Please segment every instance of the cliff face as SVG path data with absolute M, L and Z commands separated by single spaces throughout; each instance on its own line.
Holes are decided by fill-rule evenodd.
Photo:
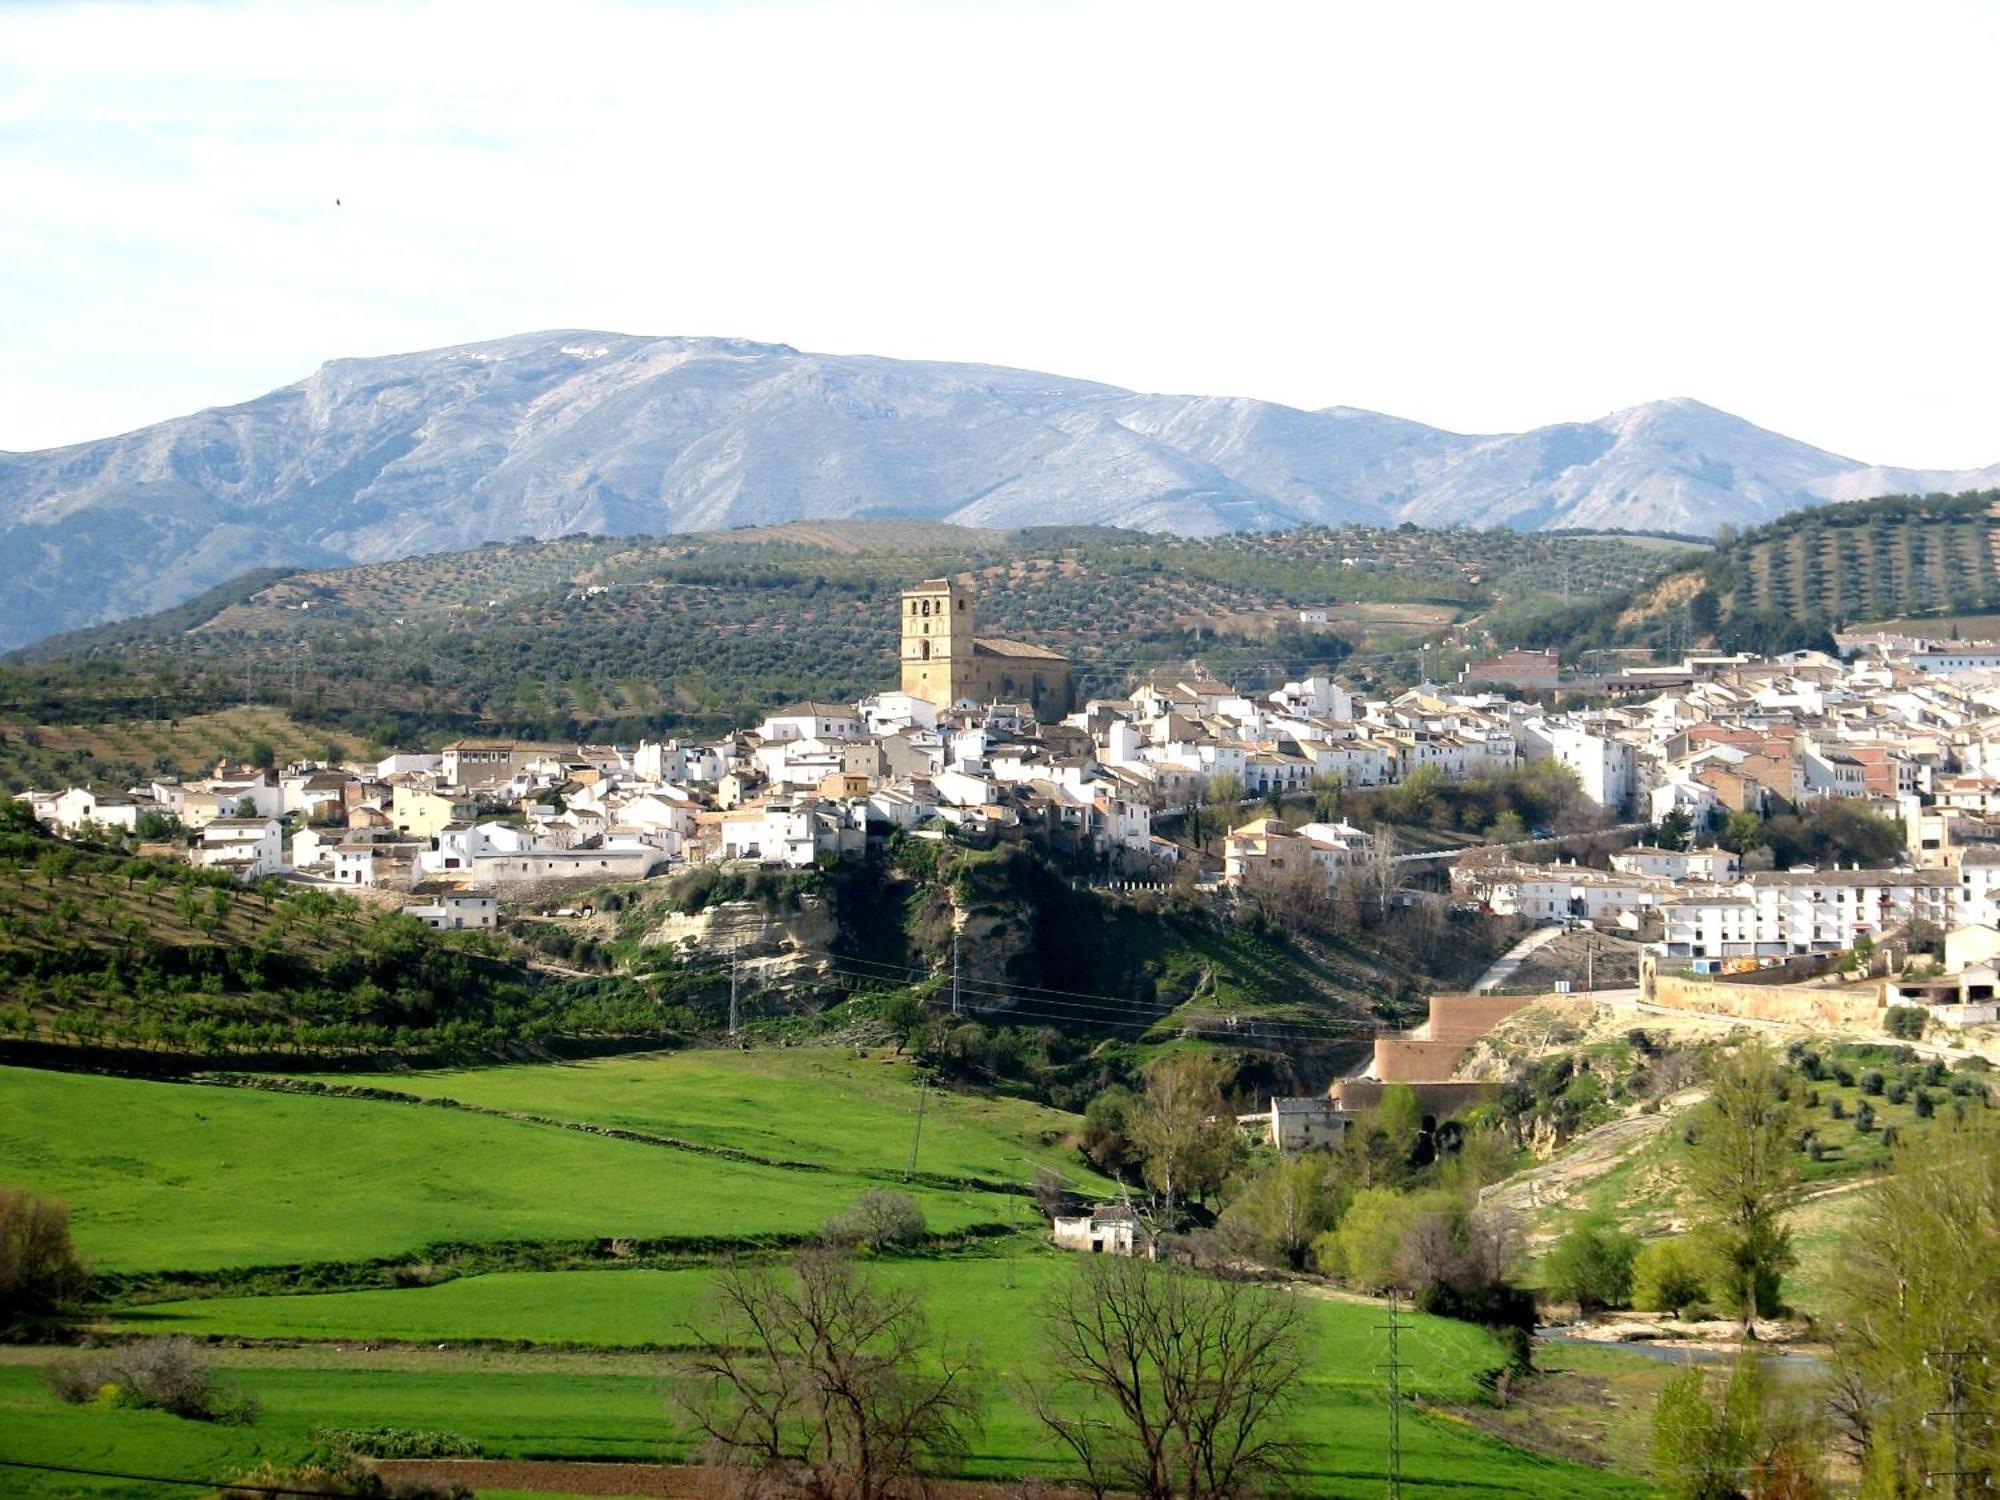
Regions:
M 828 958 L 840 933 L 831 905 L 822 896 L 804 895 L 796 903 L 774 911 L 761 902 L 742 900 L 712 904 L 695 913 L 668 912 L 640 941 L 645 948 L 665 946 L 723 959 L 733 951 L 744 974 L 761 982 L 826 979 L 833 973 Z

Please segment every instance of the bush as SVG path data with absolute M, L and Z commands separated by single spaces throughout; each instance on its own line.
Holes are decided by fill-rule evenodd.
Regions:
M 1543 1262 L 1545 1288 L 1559 1301 L 1572 1302 L 1585 1314 L 1598 1310 L 1629 1305 L 1637 1240 L 1601 1221 L 1586 1220 L 1567 1231 Z
M 1875 1109 L 1865 1100 L 1856 1106 L 1854 1118 L 1855 1128 L 1858 1133 L 1867 1134 L 1875 1128 Z
M 377 1427 L 361 1429 L 321 1429 L 314 1433 L 315 1440 L 325 1447 L 338 1452 L 379 1459 L 424 1459 L 477 1458 L 483 1455 L 482 1446 L 475 1440 L 454 1432 Z
M 1700 1253 L 1683 1238 L 1667 1238 L 1648 1242 L 1639 1248 L 1632 1264 L 1631 1285 L 1633 1306 L 1649 1311 L 1679 1313 L 1702 1302 L 1706 1293 L 1706 1281 Z
M 1899 1105 L 1905 1102 L 1909 1095 L 1908 1085 L 1901 1079 L 1888 1081 L 1885 1090 L 1885 1097 L 1888 1104 Z
M 59 1398 L 76 1405 L 99 1399 L 114 1405 L 156 1409 L 191 1420 L 245 1424 L 256 1421 L 259 1409 L 254 1397 L 231 1392 L 217 1382 L 208 1356 L 191 1338 L 173 1337 L 126 1346 L 58 1364 L 48 1372 L 48 1384 Z
M 920 1242 L 927 1234 L 927 1224 L 921 1206 L 909 1195 L 887 1189 L 874 1189 L 865 1193 L 843 1212 L 827 1220 L 822 1227 L 822 1237 L 835 1243 L 879 1249 L 911 1245 Z
M 472 1492 L 461 1484 L 426 1478 L 388 1481 L 364 1464 L 349 1456 L 322 1456 L 288 1469 L 267 1462 L 239 1477 L 219 1492 L 220 1500 L 263 1500 L 272 1492 L 349 1498 L 353 1500 L 473 1500 Z
M 1882 1096 L 1885 1086 L 1885 1076 L 1878 1070 L 1870 1069 L 1860 1075 L 1860 1087 L 1863 1094 L 1871 1096 Z
M 81 1293 L 87 1282 L 87 1271 L 76 1255 L 70 1239 L 67 1206 L 59 1200 L 44 1199 L 23 1188 L 0 1188 L 0 1330 L 26 1317 L 56 1311 Z
M 1889 1034 L 1903 1040 L 1913 1041 L 1921 1039 L 1926 1028 L 1927 1016 L 1925 1009 L 1915 1006 L 1895 1005 L 1889 1007 L 1885 1015 L 1885 1028 Z
M 1407 1260 L 1404 1244 L 1422 1220 L 1433 1214 L 1447 1212 L 1458 1205 L 1454 1195 L 1441 1192 L 1403 1194 L 1388 1188 L 1364 1188 L 1357 1192 L 1335 1230 L 1316 1238 L 1313 1244 L 1314 1259 L 1322 1273 L 1340 1278 L 1357 1288 L 1372 1291 L 1406 1284 Z
M 1918 1088 L 1912 1096 L 1912 1106 L 1916 1118 L 1927 1119 L 1933 1117 L 1935 1112 L 1935 1098 L 1924 1089 Z

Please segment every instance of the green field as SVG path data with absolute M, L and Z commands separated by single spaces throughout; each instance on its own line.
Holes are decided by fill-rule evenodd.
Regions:
M 190 1296 L 100 1309 L 100 1330 L 119 1335 L 184 1333 L 208 1340 L 225 1379 L 263 1404 L 254 1427 L 214 1426 L 121 1407 L 62 1405 L 40 1376 L 54 1349 L 0 1348 L 0 1458 L 198 1478 L 228 1478 L 261 1461 L 296 1462 L 320 1428 L 398 1427 L 461 1432 L 493 1457 L 655 1460 L 690 1456 L 664 1401 L 723 1247 L 804 1234 L 867 1187 L 900 1179 L 914 1094 L 904 1065 L 826 1048 L 643 1056 L 584 1064 L 433 1073 L 383 1080 L 477 1105 L 697 1141 L 707 1150 L 649 1144 L 449 1107 L 0 1068 L 0 1157 L 28 1184 L 70 1199 L 80 1248 L 106 1271 L 213 1270 L 407 1254 L 429 1243 L 681 1236 L 688 1257 L 661 1267 L 490 1270 L 420 1286 L 309 1292 L 311 1271 L 291 1277 L 289 1294 Z M 1039 1300 L 1075 1263 L 1026 1233 L 981 1248 L 878 1260 L 880 1275 L 919 1288 L 940 1339 L 976 1354 L 987 1398 L 986 1424 L 964 1473 L 987 1479 L 1062 1478 L 1053 1453 L 1018 1401 L 1016 1381 L 1039 1367 Z M 1486 1436 L 1479 1375 L 1503 1362 L 1495 1341 L 1471 1325 L 1413 1315 L 1401 1336 L 1407 1387 L 1425 1402 L 1403 1418 L 1406 1483 L 1442 1496 L 1638 1496 L 1638 1481 L 1544 1458 Z M 1386 1441 L 1383 1309 L 1315 1295 L 1307 1306 L 1313 1352 L 1295 1420 L 1311 1495 L 1378 1496 Z M 932 1093 L 921 1166 L 938 1175 L 1003 1178 L 1033 1161 L 1062 1161 L 1075 1117 L 1017 1102 Z M 1028 1223 L 1028 1200 L 1018 1195 L 919 1188 L 932 1227 Z M 44 1500 L 59 1496 L 152 1500 L 182 1492 L 168 1486 L 0 1470 L 0 1493 Z M 776 1166 L 713 1153 L 715 1147 L 802 1162 L 851 1162 L 848 1171 Z
M 917 1097 L 914 1070 L 908 1061 L 880 1052 L 861 1059 L 844 1049 L 800 1047 L 737 1052 L 687 1051 L 559 1064 L 405 1073 L 368 1081 L 396 1091 L 572 1121 L 584 1121 L 737 1150 L 773 1160 L 810 1162 L 850 1170 L 901 1172 L 908 1163 Z M 1065 1141 L 1081 1123 L 1073 1116 L 1021 1100 L 932 1092 L 925 1103 L 918 1167 L 925 1174 L 1025 1184 L 1044 1163 L 1108 1192 L 1111 1184 L 1084 1169 Z M 353 1083 L 349 1074 L 325 1082 Z
M 314 1426 L 421 1426 L 461 1431 L 497 1457 L 679 1458 L 688 1448 L 665 1415 L 661 1388 L 671 1377 L 671 1355 L 521 1353 L 465 1347 L 464 1340 L 511 1339 L 616 1344 L 655 1337 L 682 1344 L 713 1269 L 486 1275 L 423 1290 L 238 1298 L 156 1306 L 122 1326 L 243 1337 L 423 1341 L 409 1350 L 250 1349 L 223 1353 L 233 1381 L 261 1397 L 266 1414 L 253 1433 L 180 1424 L 167 1432 L 145 1413 L 60 1407 L 21 1368 L 0 1370 L 0 1419 L 8 1451 L 61 1463 L 129 1459 L 157 1438 L 192 1472 L 209 1473 L 252 1452 L 283 1454 L 287 1440 L 303 1444 Z M 882 1275 L 921 1287 L 937 1331 L 977 1353 L 988 1401 L 986 1426 L 967 1471 L 981 1477 L 1058 1476 L 1045 1444 L 1011 1392 L 1014 1379 L 1035 1369 L 1039 1345 L 1034 1309 L 1071 1261 L 1047 1252 L 883 1263 Z M 1469 1325 L 1414 1315 L 1404 1323 L 1401 1348 L 1406 1384 L 1437 1416 L 1403 1422 L 1408 1481 L 1461 1495 L 1637 1495 L 1641 1487 L 1629 1480 L 1535 1458 L 1476 1433 L 1459 1417 L 1479 1402 L 1477 1373 L 1501 1363 L 1498 1345 Z M 1381 1307 L 1315 1297 L 1307 1310 L 1313 1357 L 1294 1422 L 1307 1454 L 1307 1490 L 1324 1495 L 1378 1494 L 1386 1430 L 1380 1365 L 1386 1354 Z
M 435 1242 L 508 1241 L 616 1237 L 738 1240 L 805 1234 L 880 1180 L 849 1173 L 790 1170 L 450 1109 L 0 1068 L 0 1153 L 10 1179 L 70 1200 L 77 1243 L 93 1264 L 105 1271 L 186 1270 L 395 1257 Z M 1022 1199 L 987 1193 L 914 1188 L 934 1230 L 1022 1221 Z

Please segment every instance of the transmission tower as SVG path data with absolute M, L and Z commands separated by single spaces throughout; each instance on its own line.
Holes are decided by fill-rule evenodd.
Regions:
M 732 1038 L 737 1035 L 739 1028 L 738 976 L 737 945 L 733 939 L 730 946 L 730 985 L 728 1031 Z
M 1966 1459 L 1966 1421 L 1973 1413 L 1967 1403 L 1966 1362 L 1975 1357 L 1975 1351 L 1961 1347 L 1941 1349 L 1925 1356 L 1926 1367 L 1933 1367 L 1933 1359 L 1942 1367 L 1945 1375 L 1946 1405 L 1941 1409 L 1927 1412 L 1922 1420 L 1926 1427 L 1935 1419 L 1950 1423 L 1951 1468 L 1943 1470 L 1927 1470 L 1925 1475 L 1926 1488 L 1934 1488 L 1936 1478 L 1949 1477 L 1953 1500 L 1967 1500 L 1971 1479 L 1984 1477 L 1984 1470 L 1968 1467 Z M 1978 1356 L 1983 1364 L 1986 1356 Z
M 916 1169 L 927 1094 L 928 1074 L 919 1074 L 919 1097 L 916 1110 L 912 1141 L 909 1157 L 903 1181 L 908 1182 L 913 1178 Z
M 1382 1366 L 1388 1377 L 1387 1474 L 1387 1500 L 1401 1500 L 1401 1466 L 1402 1460 L 1400 1434 L 1401 1378 L 1406 1367 L 1400 1359 L 1399 1348 L 1400 1322 L 1400 1294 L 1392 1289 L 1389 1295 L 1387 1324 L 1378 1326 L 1388 1336 L 1388 1359 Z

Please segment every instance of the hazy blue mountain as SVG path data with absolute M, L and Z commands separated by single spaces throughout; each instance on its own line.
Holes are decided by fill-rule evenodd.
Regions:
M 1658 402 L 1596 420 L 1504 436 L 1466 436 L 1348 407 L 1309 412 L 1257 400 L 1140 394 L 1058 376 L 996 367 L 815 354 L 743 341 L 555 331 L 401 356 L 333 361 L 307 379 L 252 401 L 61 449 L 0 456 L 0 646 L 172 604 L 254 566 L 375 560 L 525 535 L 687 530 L 805 518 L 899 515 L 999 526 L 1096 523 L 1194 533 L 1345 522 L 1615 527 L 1703 532 L 1836 497 L 1994 483 L 2000 469 L 1950 475 L 1872 467 L 1795 442 L 1689 400 Z

